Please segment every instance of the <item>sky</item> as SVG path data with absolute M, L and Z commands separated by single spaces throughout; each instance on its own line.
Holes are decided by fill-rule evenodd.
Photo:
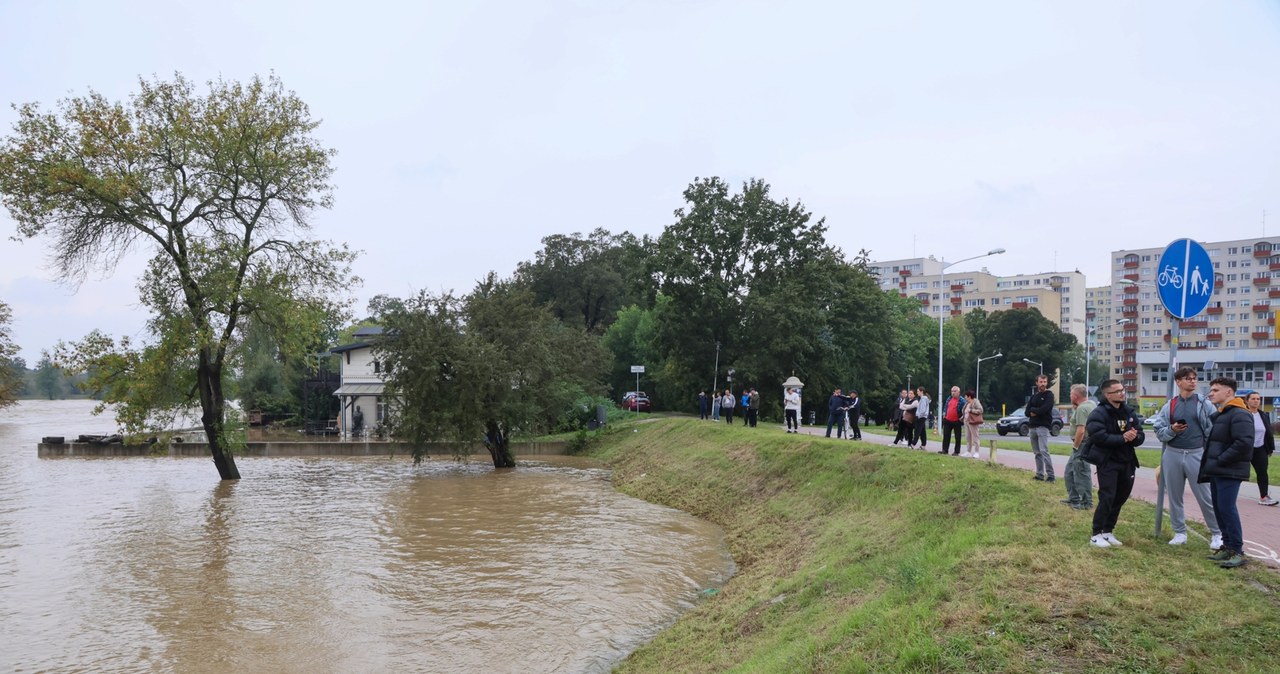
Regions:
M 1081 270 L 1090 286 L 1108 283 L 1110 251 L 1163 246 L 1180 237 L 1214 242 L 1280 233 L 1280 7 L 1276 0 L 1087 2 L 917 2 L 646 0 L 344 2 L 257 0 L 245 2 L 0 0 L 0 134 L 9 135 L 16 117 L 9 104 L 56 101 L 95 90 L 111 100 L 126 101 L 141 77 L 244 80 L 273 72 L 310 107 L 321 143 L 335 149 L 335 207 L 313 215 L 314 235 L 364 251 L 354 266 L 363 283 L 352 289 L 359 314 L 370 297 L 469 289 L 491 269 L 504 277 L 539 251 L 544 235 L 605 229 L 657 236 L 673 220 L 684 188 L 697 177 L 720 176 L 736 186 L 753 177 L 768 182 L 775 199 L 801 203 L 828 227 L 828 240 L 851 256 L 865 248 L 876 261 L 928 255 L 954 261 L 1003 246 L 1007 253 L 973 263 L 999 275 Z M 145 317 L 136 301 L 136 260 L 68 288 L 46 264 L 47 241 L 14 241 L 15 222 L 0 208 L 0 298 L 14 309 L 11 336 L 31 365 L 60 340 L 77 340 L 92 329 L 145 340 Z

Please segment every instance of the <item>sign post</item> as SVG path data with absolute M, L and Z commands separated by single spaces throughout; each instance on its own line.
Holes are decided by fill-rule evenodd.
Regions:
M 1177 353 L 1180 337 L 1180 321 L 1197 315 L 1207 307 L 1213 291 L 1215 274 L 1210 256 L 1200 243 L 1183 237 L 1170 243 L 1160 258 L 1157 274 L 1157 285 L 1161 302 L 1170 317 L 1170 350 L 1168 371 L 1167 400 L 1175 395 L 1175 373 L 1178 367 Z M 1157 478 L 1157 493 L 1155 535 L 1159 535 L 1161 531 L 1164 499 L 1164 484 L 1162 478 Z
M 636 385 L 635 389 L 636 395 L 635 406 L 635 410 L 638 416 L 639 408 L 639 394 L 640 390 L 639 385 L 639 375 L 645 372 L 645 365 L 632 365 L 630 369 L 636 376 Z

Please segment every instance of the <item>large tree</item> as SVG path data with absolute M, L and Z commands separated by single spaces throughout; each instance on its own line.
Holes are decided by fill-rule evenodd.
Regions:
M 634 303 L 648 303 L 652 298 L 652 290 L 647 282 L 646 267 L 647 250 L 652 244 L 646 239 L 642 240 L 629 233 L 614 235 L 600 227 L 585 236 L 579 233 L 550 235 L 542 239 L 543 249 L 537 253 L 534 262 L 521 262 L 516 271 L 516 279 L 530 287 L 537 301 L 547 304 L 559 319 L 571 325 L 577 325 L 590 332 L 601 333 L 612 323 L 619 309 Z
M 20 106 L 13 132 L 0 143 L 0 194 L 22 237 L 52 239 L 52 262 L 65 280 L 81 283 L 92 269 L 110 269 L 130 251 L 141 247 L 150 256 L 139 283 L 142 304 L 150 310 L 153 345 L 121 353 L 96 339 L 97 352 L 82 353 L 81 363 L 99 374 L 98 383 L 162 379 L 185 386 L 181 398 L 199 402 L 202 423 L 221 479 L 239 479 L 226 431 L 227 366 L 243 320 L 293 302 L 319 302 L 349 285 L 352 254 L 347 248 L 304 238 L 312 211 L 331 206 L 332 150 L 324 148 L 312 134 L 318 125 L 305 103 L 273 76 L 248 82 L 212 81 L 203 95 L 181 74 L 170 80 L 143 81 L 127 103 L 111 102 L 97 92 L 63 100 L 53 113 L 33 103 Z M 137 406 L 173 396 L 133 395 L 148 388 L 116 385 L 105 401 Z
M 393 422 L 393 434 L 412 442 L 415 462 L 423 458 L 427 441 L 449 441 L 464 449 L 479 440 L 489 452 L 496 468 L 515 466 L 510 440 L 514 433 L 534 434 L 555 429 L 575 400 L 602 392 L 608 357 L 597 336 L 559 321 L 548 308 L 535 302 L 528 288 L 498 280 L 491 274 L 466 298 L 425 293 L 401 302 L 381 302 L 384 337 L 374 348 L 387 376 L 388 394 L 399 402 Z
M 996 410 L 998 404 L 1005 403 L 1011 408 L 1022 405 L 1030 394 L 1041 368 L 1027 360 L 1043 364 L 1043 372 L 1049 376 L 1052 384 L 1057 370 L 1070 365 L 1068 358 L 1077 341 L 1073 335 L 1062 332 L 1056 323 L 1046 318 L 1035 308 L 996 311 L 988 313 L 980 309 L 965 315 L 965 323 L 973 338 L 973 354 L 1003 353 L 1005 357 L 984 363 L 982 371 L 983 387 L 987 392 L 988 409 Z

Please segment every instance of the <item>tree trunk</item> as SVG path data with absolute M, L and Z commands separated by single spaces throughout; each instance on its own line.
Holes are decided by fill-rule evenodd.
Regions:
M 197 384 L 200 397 L 202 412 L 201 420 L 215 465 L 222 480 L 239 480 L 240 476 L 232 454 L 229 450 L 224 433 L 225 415 L 225 400 L 222 388 L 220 367 L 210 361 L 206 350 L 201 350 L 197 371 Z
M 487 430 L 485 444 L 491 455 L 495 468 L 513 468 L 516 464 L 509 445 L 509 439 L 498 422 L 491 421 L 486 424 Z

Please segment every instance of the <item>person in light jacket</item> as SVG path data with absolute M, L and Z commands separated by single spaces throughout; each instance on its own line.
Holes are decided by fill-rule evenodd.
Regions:
M 1271 428 L 1271 422 L 1267 413 L 1261 410 L 1261 394 L 1253 390 L 1244 397 L 1244 401 L 1254 420 L 1254 453 L 1252 459 L 1252 464 L 1256 477 L 1260 495 L 1259 504 L 1269 506 L 1275 506 L 1280 502 L 1269 496 L 1268 460 L 1275 449 L 1275 443 Z
M 1168 544 L 1181 545 L 1188 542 L 1183 500 L 1184 488 L 1189 485 L 1212 536 L 1209 548 L 1215 551 L 1222 547 L 1222 536 L 1216 518 L 1208 485 L 1197 482 L 1204 449 L 1212 425 L 1211 416 L 1215 411 L 1214 406 L 1196 393 L 1197 375 L 1195 368 L 1182 367 L 1175 371 L 1176 395 L 1165 403 L 1152 419 L 1152 428 L 1157 438 L 1164 444 L 1161 457 L 1161 474 L 1169 500 L 1169 512 L 1174 535 Z

